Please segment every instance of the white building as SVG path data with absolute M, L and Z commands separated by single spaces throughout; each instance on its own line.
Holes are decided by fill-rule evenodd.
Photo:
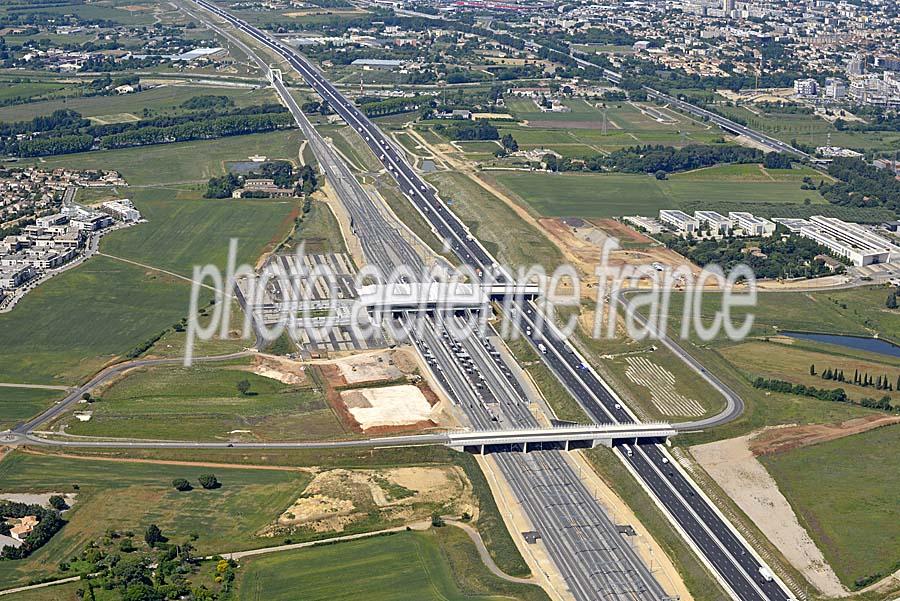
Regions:
M 708 224 L 710 232 L 717 234 L 724 234 L 730 231 L 733 227 L 733 223 L 731 219 L 715 211 L 695 211 L 694 216 L 699 222 Z
M 818 82 L 814 79 L 809 78 L 807 79 L 794 80 L 794 95 L 801 97 L 815 97 L 818 92 Z
M 141 216 L 140 212 L 136 209 L 131 201 L 127 199 L 103 202 L 100 206 L 100 210 L 118 220 L 124 222 L 136 222 L 140 220 Z
M 13 267 L 6 267 L 0 268 L 0 289 L 12 290 L 36 276 L 36 272 L 31 265 L 20 265 Z
M 839 219 L 822 216 L 812 216 L 809 221 L 809 225 L 802 226 L 799 231 L 801 236 L 811 239 L 828 248 L 836 255 L 847 258 L 856 266 L 861 266 L 877 263 L 882 263 L 900 260 L 900 247 L 893 244 L 888 240 L 859 224 L 846 222 Z
M 626 216 L 622 218 L 624 222 L 645 230 L 648 234 L 658 234 L 663 230 L 662 225 L 656 220 L 648 217 L 638 216 Z
M 767 219 L 755 216 L 748 212 L 729 212 L 728 216 L 732 221 L 733 227 L 741 229 L 746 236 L 761 236 L 766 237 L 772 235 L 776 228 L 776 224 Z
M 695 233 L 699 228 L 699 221 L 695 218 L 680 210 L 660 210 L 659 215 L 659 220 L 664 224 L 684 234 Z

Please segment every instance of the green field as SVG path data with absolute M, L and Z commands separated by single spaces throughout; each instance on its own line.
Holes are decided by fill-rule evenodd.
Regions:
M 12 312 L 0 315 L 0 381 L 20 383 L 73 385 L 98 370 L 101 366 L 178 321 L 187 314 L 190 288 L 187 282 L 104 257 L 94 257 L 78 267 L 63 273 L 40 285 L 23 298 Z
M 895 462 L 885 458 L 900 447 L 900 426 L 894 425 L 839 439 L 760 458 L 795 511 L 801 524 L 805 527 L 843 583 L 852 588 L 857 580 L 872 577 L 878 579 L 900 569 L 900 505 L 897 501 L 897 492 L 900 488 L 900 471 Z
M 575 216 L 585 218 L 601 218 L 637 214 L 653 216 L 661 209 L 686 207 L 694 203 L 701 204 L 725 200 L 743 206 L 760 202 L 766 206 L 770 203 L 803 205 L 804 199 L 809 198 L 813 204 L 826 203 L 817 191 L 801 190 L 802 177 L 810 175 L 811 169 L 797 169 L 782 173 L 776 170 L 764 170 L 760 165 L 725 165 L 717 167 L 675 174 L 666 180 L 658 180 L 650 175 L 613 173 L 573 173 L 551 174 L 540 172 L 494 173 L 493 177 L 518 196 L 539 215 L 549 217 Z
M 752 309 L 754 324 L 749 336 L 759 338 L 778 335 L 782 329 L 868 336 L 878 333 L 884 338 L 893 338 L 900 329 L 900 311 L 888 311 L 883 308 L 888 289 L 881 287 L 870 287 L 845 290 L 804 293 L 773 292 L 759 293 L 756 307 Z M 817 400 L 811 397 L 770 392 L 751 387 L 748 375 L 749 363 L 739 368 L 726 357 L 734 343 L 721 334 L 719 338 L 706 342 L 698 340 L 680 341 L 686 350 L 743 397 L 747 404 L 744 414 L 733 422 L 707 432 L 678 436 L 677 444 L 688 445 L 735 437 L 766 426 L 795 423 L 834 423 L 857 417 L 884 413 L 854 405 Z M 829 345 L 814 345 L 797 342 L 796 348 L 813 348 L 834 357 L 834 362 L 873 361 L 873 356 Z M 721 309 L 721 295 L 704 293 L 700 311 L 704 324 L 708 327 L 714 312 Z M 671 332 L 680 332 L 683 301 L 682 294 L 673 294 L 670 305 L 669 328 Z M 785 366 L 796 360 L 790 357 L 793 346 L 770 344 L 771 352 L 783 351 Z M 734 323 L 740 323 L 748 313 L 748 309 L 736 309 L 732 311 Z M 864 395 L 877 398 L 884 394 L 869 387 Z M 894 364 L 893 360 L 874 358 L 877 363 Z M 768 362 L 779 362 L 778 358 L 769 358 Z M 808 373 L 808 363 L 803 370 Z
M 195 266 L 217 265 L 224 273 L 230 239 L 238 240 L 238 260 L 252 264 L 261 253 L 277 244 L 290 228 L 297 201 L 286 199 L 239 200 L 235 199 L 202 199 L 199 193 L 192 190 L 180 191 L 158 188 L 146 188 L 133 190 L 132 199 L 148 222 L 116 233 L 105 238 L 101 246 L 103 253 L 175 272 L 191 278 Z
M 730 117 L 737 117 L 745 121 L 749 127 L 762 131 L 789 143 L 793 140 L 812 146 L 832 145 L 861 150 L 890 151 L 896 148 L 900 141 L 900 132 L 869 132 L 839 131 L 827 121 L 814 115 L 781 113 L 774 109 L 767 112 L 759 107 L 748 108 L 743 106 L 717 106 L 716 109 Z
M 0 431 L 10 428 L 16 424 L 29 419 L 51 406 L 53 402 L 65 396 L 65 392 L 60 390 L 47 390 L 20 388 L 0 387 Z
M 422 532 L 405 532 L 356 541 L 344 542 L 324 547 L 282 552 L 245 561 L 237 582 L 237 598 L 241 601 L 288 601 L 297 599 L 298 591 L 302 591 L 304 601 L 330 601 L 364 599 L 375 601 L 482 601 L 506 599 L 543 600 L 549 597 L 537 586 L 510 583 L 493 576 L 482 563 L 473 544 L 465 533 L 452 526 Z
M 78 492 L 73 509 L 65 515 L 69 523 L 46 545 L 25 560 L 0 562 L 0 589 L 29 581 L 37 575 L 46 576 L 56 573 L 57 563 L 74 555 L 110 528 L 142 532 L 150 522 L 157 524 L 168 537 L 179 542 L 186 541 L 191 534 L 199 535 L 194 544 L 199 554 L 211 554 L 278 544 L 280 539 L 258 537 L 255 533 L 275 519 L 299 495 L 311 478 L 304 472 L 135 463 L 118 463 L 26 454 L 15 452 L 0 462 L 0 480 L 4 492 Z M 196 485 L 198 476 L 209 471 L 216 475 L 222 486 L 214 490 L 205 490 Z M 175 490 L 170 483 L 176 478 L 184 478 L 196 484 L 193 491 L 181 493 Z
M 511 266 L 522 266 L 543 265 L 550 273 L 562 260 L 561 253 L 541 232 L 521 219 L 510 207 L 464 175 L 459 173 L 439 172 L 427 176 L 428 181 L 436 186 L 453 211 L 462 219 L 471 230 L 503 264 Z
M 40 162 L 43 167 L 108 168 L 119 169 L 131 186 L 117 190 L 121 196 L 131 197 L 149 221 L 105 236 L 100 251 L 147 267 L 99 256 L 46 282 L 27 295 L 12 312 L 0 316 L 0 381 L 27 383 L 75 383 L 187 315 L 190 283 L 157 270 L 162 269 L 190 278 L 195 265 L 213 263 L 224 269 L 230 238 L 239 240 L 237 262 L 253 264 L 261 252 L 279 242 L 290 230 L 296 209 L 295 203 L 282 200 L 202 200 L 202 183 L 206 178 L 226 172 L 223 163 L 257 153 L 280 158 L 294 158 L 301 139 L 299 131 L 293 130 L 208 141 L 60 156 Z M 204 290 L 203 303 L 210 297 Z
M 247 360 L 225 366 L 200 364 L 189 367 L 156 367 L 137 370 L 94 394 L 101 399 L 84 408 L 94 413 L 89 423 L 70 420 L 66 431 L 72 434 L 91 436 L 183 440 L 309 440 L 333 438 L 344 434 L 340 422 L 328 406 L 320 389 L 311 381 L 302 385 L 288 385 L 244 370 L 251 365 Z M 242 380 L 250 382 L 250 392 L 245 395 L 237 391 L 237 383 Z
M 29 120 L 37 116 L 48 115 L 56 110 L 63 109 L 75 110 L 86 117 L 128 113 L 140 117 L 145 108 L 155 112 L 178 113 L 185 112 L 179 105 L 194 96 L 205 95 L 224 95 L 232 99 L 236 106 L 247 106 L 277 101 L 274 94 L 269 88 L 251 89 L 192 85 L 166 85 L 157 87 L 134 94 L 109 96 L 80 97 L 37 102 L 0 108 L 0 121 L 20 121 Z
M 868 374 L 874 379 L 884 375 L 893 386 L 900 376 L 900 360 L 869 353 L 854 353 L 848 349 L 831 345 L 807 344 L 790 339 L 789 343 L 756 340 L 743 342 L 733 346 L 723 347 L 720 351 L 725 358 L 751 378 L 762 376 L 821 388 L 843 388 L 851 399 L 891 397 L 896 404 L 900 404 L 900 391 L 877 390 L 874 386 L 863 387 L 853 384 L 853 373 Z M 842 370 L 848 382 L 825 381 L 821 376 L 826 369 Z M 810 366 L 816 366 L 816 375 L 809 374 Z
M 292 129 L 275 132 L 228 137 L 216 140 L 197 141 L 64 155 L 34 161 L 38 165 L 49 168 L 66 167 L 85 169 L 113 169 L 121 172 L 130 186 L 157 186 L 168 187 L 185 183 L 194 184 L 195 188 L 213 176 L 224 174 L 226 161 L 244 160 L 251 155 L 260 154 L 272 159 L 296 159 L 300 144 L 303 138 L 299 130 Z

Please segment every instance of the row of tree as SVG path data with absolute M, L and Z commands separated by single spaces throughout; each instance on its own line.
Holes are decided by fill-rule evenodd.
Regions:
M 876 379 L 866 372 L 861 374 L 858 369 L 855 369 L 852 383 L 864 387 L 873 386 L 878 390 L 893 390 L 894 386 L 886 375 L 878 375 Z M 826 380 L 833 380 L 843 382 L 847 382 L 843 370 L 839 369 L 826 368 L 826 370 L 821 373 L 821 377 Z M 816 375 L 816 369 L 814 364 L 810 366 L 810 375 Z M 898 376 L 896 382 L 897 390 L 900 390 L 900 376 Z
M 825 401 L 845 403 L 854 403 L 842 388 L 827 389 L 793 383 L 776 379 L 766 379 L 758 376 L 752 383 L 755 388 L 769 390 L 776 392 L 812 397 Z M 863 398 L 857 404 L 865 407 L 887 411 L 900 411 L 900 405 L 892 405 L 890 396 L 886 395 L 879 399 Z
M 549 154 L 544 157 L 543 161 L 548 171 L 600 171 L 611 170 L 629 173 L 656 173 L 659 179 L 664 179 L 667 173 L 696 169 L 726 163 L 763 163 L 766 168 L 791 169 L 791 157 L 780 153 L 764 153 L 758 150 L 734 145 L 717 144 L 709 145 L 694 144 L 681 148 L 659 145 L 642 145 L 629 147 L 614 151 L 608 155 L 595 155 L 578 158 L 558 158 Z

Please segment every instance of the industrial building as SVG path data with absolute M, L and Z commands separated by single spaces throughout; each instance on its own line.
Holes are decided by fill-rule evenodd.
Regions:
M 847 259 L 857 266 L 900 261 L 900 248 L 888 240 L 862 225 L 824 216 L 812 216 L 809 220 L 799 219 L 776 218 L 776 221 L 791 231 L 825 246 L 836 255 Z
M 659 221 L 652 218 L 635 215 L 636 216 L 626 216 L 622 218 L 624 222 L 641 229 L 652 235 L 662 232 L 663 228 Z
M 699 229 L 699 221 L 695 218 L 680 210 L 664 210 L 659 210 L 659 219 L 662 223 L 683 234 L 689 234 L 696 233 Z
M 727 234 L 733 227 L 733 221 L 729 218 L 715 211 L 705 211 L 695 211 L 694 216 L 700 223 L 708 224 L 709 231 L 714 234 Z
M 728 216 L 732 221 L 734 228 L 742 230 L 744 235 L 768 237 L 774 234 L 776 228 L 776 224 L 767 219 L 755 216 L 748 212 L 729 212 Z

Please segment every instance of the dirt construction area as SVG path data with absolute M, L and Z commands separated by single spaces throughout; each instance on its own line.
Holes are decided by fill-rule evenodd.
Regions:
M 407 467 L 379 470 L 358 470 L 332 469 L 317 473 L 298 499 L 280 515 L 274 523 L 264 529 L 261 535 L 270 536 L 303 529 L 314 533 L 342 532 L 355 523 L 371 519 L 376 513 L 378 521 L 388 525 L 411 522 L 426 519 L 435 513 L 457 515 L 467 513 L 476 518 L 477 510 L 470 483 L 461 469 L 453 466 L 441 467 Z
M 401 348 L 399 349 L 356 354 L 336 360 L 334 364 L 339 368 L 341 375 L 347 384 L 353 384 L 364 382 L 386 380 L 396 380 L 408 375 L 416 373 L 417 365 L 413 351 Z
M 374 428 L 421 425 L 437 425 L 434 409 L 420 389 L 412 385 L 399 385 L 383 387 L 349 390 L 340 392 L 341 399 L 354 419 L 360 426 L 364 432 Z
M 849 594 L 807 532 L 800 524 L 791 506 L 779 490 L 775 481 L 757 459 L 760 455 L 777 453 L 855 434 L 900 421 L 900 418 L 889 416 L 872 416 L 836 424 L 816 425 L 799 425 L 771 428 L 740 437 L 691 447 L 690 452 L 696 460 L 797 570 L 820 591 L 828 596 L 837 597 Z

